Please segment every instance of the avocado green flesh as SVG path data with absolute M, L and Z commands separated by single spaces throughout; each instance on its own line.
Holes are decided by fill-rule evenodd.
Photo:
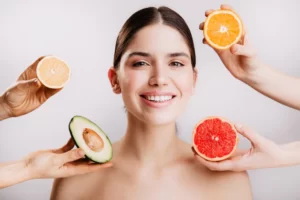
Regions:
M 90 120 L 82 116 L 74 116 L 70 121 L 69 126 L 69 130 L 72 137 L 77 147 L 82 149 L 85 153 L 87 158 L 88 158 L 93 161 L 99 163 L 105 163 L 111 160 L 113 155 L 112 146 L 111 142 L 102 129 L 93 122 Z M 99 152 L 93 151 L 86 143 L 83 137 L 83 129 L 88 128 L 93 130 L 100 136 L 104 143 L 104 148 Z

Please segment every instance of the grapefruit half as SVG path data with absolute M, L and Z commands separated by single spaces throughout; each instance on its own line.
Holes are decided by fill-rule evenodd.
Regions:
M 69 66 L 61 59 L 55 56 L 45 56 L 44 58 L 40 60 L 37 66 L 36 70 L 37 76 L 41 83 L 48 88 L 57 89 L 64 87 L 70 78 L 70 74 L 71 74 Z
M 219 161 L 224 160 L 228 158 L 233 154 L 236 149 L 238 143 L 238 139 L 237 132 L 232 123 L 228 120 L 223 117 L 215 116 L 211 116 L 205 118 L 197 123 L 193 131 L 193 147 L 199 156 L 200 156 L 207 160 L 212 161 Z

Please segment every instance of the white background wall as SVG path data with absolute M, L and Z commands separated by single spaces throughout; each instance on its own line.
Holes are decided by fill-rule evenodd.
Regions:
M 0 163 L 20 159 L 31 152 L 42 149 L 57 148 L 64 144 L 70 136 L 68 130 L 68 123 L 71 117 L 76 114 L 87 116 L 104 129 L 113 141 L 117 140 L 123 135 L 125 128 L 125 117 L 121 96 L 117 96 L 112 93 L 107 76 L 107 70 L 112 65 L 114 47 L 117 34 L 125 20 L 134 12 L 143 7 L 166 5 L 178 11 L 186 20 L 193 34 L 196 48 L 199 77 L 196 94 L 186 112 L 179 120 L 180 137 L 191 143 L 191 134 L 194 124 L 203 117 L 210 115 L 220 115 L 225 116 L 233 121 L 237 121 L 247 124 L 275 142 L 282 143 L 300 140 L 300 112 L 283 106 L 263 96 L 232 77 L 222 64 L 216 54 L 209 47 L 202 44 L 202 32 L 197 28 L 204 19 L 204 11 L 211 8 L 218 8 L 221 3 L 231 4 L 241 16 L 249 31 L 250 38 L 255 46 L 260 57 L 267 63 L 287 74 L 300 77 L 299 3 L 295 0 L 257 0 L 245 1 L 235 0 L 219 1 L 197 0 L 193 1 L 171 0 L 99 1 L 93 0 L 87 1 L 71 0 L 67 1 L 55 0 L 50 1 L 32 0 L 12 0 L 8 1 L 0 0 L 0 91 L 4 91 L 18 76 L 25 68 L 41 55 L 54 54 L 66 60 L 72 69 L 72 78 L 64 90 L 56 95 L 36 111 L 19 118 L 10 119 L 0 122 Z M 284 199 L 293 200 L 300 199 L 300 167 L 286 167 L 288 168 L 256 170 L 249 172 L 251 179 L 255 200 L 280 200 Z M 34 200 L 48 199 L 51 190 L 52 180 L 32 180 L 4 189 L 0 190 L 0 200 L 29 199 Z M 248 142 L 242 139 L 241 146 L 246 147 Z

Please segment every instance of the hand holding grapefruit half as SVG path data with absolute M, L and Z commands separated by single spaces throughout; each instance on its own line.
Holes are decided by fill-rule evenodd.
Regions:
M 198 122 L 194 128 L 192 136 L 193 136 L 193 147 L 197 154 L 203 158 L 209 161 L 219 161 L 224 160 L 228 158 L 235 152 L 238 142 L 238 134 L 232 123 L 228 120 L 223 117 L 215 116 L 211 116 L 205 118 Z
M 36 72 L 38 78 L 43 85 L 48 88 L 54 89 L 58 89 L 63 88 L 70 78 L 70 74 L 71 74 L 69 66 L 61 59 L 55 56 L 45 56 L 39 61 L 37 65 Z

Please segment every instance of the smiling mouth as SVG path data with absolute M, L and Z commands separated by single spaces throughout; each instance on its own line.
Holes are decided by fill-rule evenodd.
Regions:
M 156 96 L 158 95 L 153 96 L 143 95 L 139 95 L 143 98 L 149 101 L 157 103 L 166 102 L 171 100 L 177 96 L 175 95 L 162 95 Z

